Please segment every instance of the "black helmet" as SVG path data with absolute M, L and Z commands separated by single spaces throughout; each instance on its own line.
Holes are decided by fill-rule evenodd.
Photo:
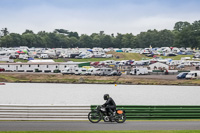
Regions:
M 108 100 L 109 96 L 109 94 L 104 94 L 104 100 Z

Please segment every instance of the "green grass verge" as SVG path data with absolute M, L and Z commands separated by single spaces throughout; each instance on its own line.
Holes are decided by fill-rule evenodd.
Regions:
M 18 59 L 14 59 L 14 62 L 20 62 L 24 63 L 28 62 L 28 60 Z
M 200 133 L 200 130 L 161 130 L 163 131 L 159 130 L 148 130 L 142 131 L 144 130 L 140 131 L 142 130 L 137 130 L 135 131 L 4 131 L 0 132 L 1 133 L 113 133 L 111 132 L 118 133 Z
M 108 60 L 114 60 L 118 61 L 123 60 L 133 60 L 137 61 L 145 59 L 150 59 L 153 57 L 146 57 L 145 55 L 137 53 L 125 53 L 109 52 L 109 54 L 113 54 L 114 57 L 112 58 L 97 58 L 81 59 L 73 59 L 75 58 L 65 59 L 61 58 L 57 59 L 52 59 L 56 62 L 65 62 L 69 61 L 80 62 L 96 62 Z M 179 55 L 175 56 L 157 56 L 163 58 L 163 59 L 170 58 L 173 60 L 179 60 L 183 57 L 189 57 L 193 58 L 193 55 Z M 16 62 L 27 62 L 27 60 L 17 59 L 13 60 Z M 119 58 L 115 58 L 118 56 L 119 56 Z

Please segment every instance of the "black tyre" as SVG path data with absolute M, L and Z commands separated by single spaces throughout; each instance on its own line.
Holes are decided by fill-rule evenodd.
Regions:
M 93 123 L 98 123 L 101 119 L 101 114 L 97 112 L 89 112 L 88 116 L 88 120 Z
M 124 123 L 126 121 L 126 117 L 125 113 L 121 114 L 116 114 L 115 119 L 116 122 L 119 123 Z

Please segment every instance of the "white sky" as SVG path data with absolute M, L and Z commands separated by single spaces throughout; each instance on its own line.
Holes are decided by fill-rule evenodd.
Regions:
M 160 30 L 167 29 L 172 30 L 176 22 L 181 21 L 187 21 L 192 23 L 196 20 L 200 20 L 200 7 L 199 9 L 200 1 L 198 0 L 120 0 L 53 0 L 0 0 L 0 28 L 8 28 L 9 32 L 22 33 L 27 29 L 32 30 L 36 33 L 39 31 L 44 31 L 51 32 L 55 29 L 65 29 L 71 31 L 77 32 L 80 34 L 88 34 L 97 33 L 100 31 L 105 31 L 106 34 L 127 33 L 133 33 L 134 35 L 138 34 L 143 31 L 146 31 L 150 29 L 155 29 Z

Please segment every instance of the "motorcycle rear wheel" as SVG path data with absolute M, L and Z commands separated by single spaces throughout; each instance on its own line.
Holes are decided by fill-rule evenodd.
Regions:
M 92 123 L 98 123 L 101 119 L 101 114 L 97 112 L 93 111 L 91 112 L 89 112 L 88 115 L 88 120 Z
M 115 121 L 118 123 L 124 123 L 126 121 L 126 117 L 125 113 L 121 114 L 117 114 L 115 117 Z

